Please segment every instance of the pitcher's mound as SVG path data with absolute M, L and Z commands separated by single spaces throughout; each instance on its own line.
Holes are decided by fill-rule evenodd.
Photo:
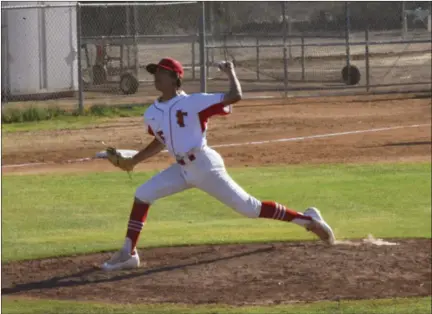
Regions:
M 95 267 L 110 257 L 110 253 L 10 263 L 2 266 L 2 294 L 27 296 L 40 298 L 105 301 L 123 303 L 141 303 L 164 302 L 197 304 L 220 303 L 238 305 L 287 303 L 297 301 L 380 298 L 404 296 L 431 296 L 431 239 L 393 240 L 385 239 L 398 245 L 378 245 L 370 241 L 342 241 L 331 248 L 319 242 L 298 242 L 267 244 L 196 246 L 186 247 L 144 249 L 140 250 L 143 267 L 131 271 L 105 272 Z

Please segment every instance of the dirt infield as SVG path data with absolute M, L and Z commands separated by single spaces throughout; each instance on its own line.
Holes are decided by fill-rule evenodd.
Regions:
M 109 253 L 2 264 L 2 294 L 34 297 L 131 303 L 148 303 L 167 302 L 195 304 L 222 303 L 235 305 L 288 303 L 298 301 L 377 298 L 403 296 L 431 296 L 431 239 L 404 240 L 393 239 L 398 245 L 380 246 L 358 242 L 328 247 L 318 242 L 301 242 L 243 245 L 203 246 L 147 249 L 140 252 L 145 265 L 139 270 L 105 273 L 94 267 L 109 257 Z M 209 145 L 220 145 L 292 138 L 288 141 L 216 148 L 224 157 L 228 167 L 316 163 L 401 162 L 431 161 L 431 101 L 427 98 L 410 98 L 408 94 L 391 96 L 309 99 L 281 101 L 252 101 L 239 104 L 231 116 L 213 119 L 210 123 Z M 83 162 L 65 162 L 74 159 L 91 157 L 104 148 L 100 143 L 104 141 L 123 149 L 141 149 L 151 138 L 143 132 L 142 119 L 124 119 L 85 129 L 13 133 L 3 135 L 2 159 L 4 165 L 36 162 L 45 164 L 2 168 L 3 173 L 21 175 L 32 173 L 104 171 L 118 171 L 104 160 L 91 160 Z M 137 167 L 137 171 L 162 169 L 172 161 L 165 153 Z M 355 134 L 334 134 L 348 131 L 360 131 Z M 323 136 L 318 138 L 308 138 L 316 135 Z
M 236 106 L 232 115 L 225 117 L 217 117 L 210 121 L 208 138 L 209 146 L 216 145 L 319 135 L 358 130 L 416 125 L 424 125 L 414 128 L 405 128 L 369 133 L 362 133 L 259 145 L 248 145 L 216 148 L 224 157 L 228 167 L 239 166 L 286 164 L 342 162 L 411 161 L 430 160 L 431 139 L 431 101 L 427 98 L 412 99 L 408 95 L 390 96 L 322 98 L 279 101 L 264 100 L 243 102 Z M 116 171 L 106 161 L 96 160 L 79 163 L 68 163 L 67 160 L 94 157 L 97 152 L 104 149 L 103 141 L 122 149 L 142 149 L 152 138 L 145 134 L 141 118 L 123 118 L 113 122 L 77 130 L 64 130 L 14 133 L 4 135 L 2 143 L 2 159 L 3 165 L 27 163 L 48 163 L 47 165 L 10 168 L 3 168 L 4 173 L 48 172 L 55 171 Z M 162 153 L 141 165 L 136 169 L 161 169 L 173 161 L 167 154 Z

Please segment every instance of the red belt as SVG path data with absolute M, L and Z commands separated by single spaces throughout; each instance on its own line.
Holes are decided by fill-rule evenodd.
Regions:
M 184 165 L 186 164 L 185 159 L 186 157 L 183 158 L 180 158 L 176 159 L 177 163 L 181 164 L 179 165 Z M 196 158 L 194 154 L 191 154 L 187 156 L 187 157 L 191 162 L 195 160 Z

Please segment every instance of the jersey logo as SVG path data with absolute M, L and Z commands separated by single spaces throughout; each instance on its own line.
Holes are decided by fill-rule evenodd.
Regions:
M 177 124 L 181 127 L 185 127 L 184 121 L 184 117 L 188 115 L 188 113 L 186 112 L 181 111 L 183 110 L 177 110 L 176 114 L 177 120 Z

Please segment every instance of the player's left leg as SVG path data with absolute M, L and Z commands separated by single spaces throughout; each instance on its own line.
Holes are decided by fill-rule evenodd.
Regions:
M 146 222 L 150 206 L 156 201 L 167 196 L 175 194 L 190 188 L 182 175 L 182 171 L 181 166 L 177 164 L 173 164 L 168 168 L 152 177 L 152 178 L 137 188 L 129 218 L 125 240 L 123 247 L 111 257 L 111 259 L 102 265 L 102 269 L 107 270 L 117 270 L 122 269 L 135 268 L 139 266 L 140 262 L 136 248 L 140 234 Z
M 291 222 L 303 227 L 307 230 L 312 232 L 317 235 L 320 239 L 330 244 L 334 243 L 334 236 L 331 228 L 323 219 L 319 211 L 315 208 L 309 208 L 303 213 L 287 208 L 283 205 L 273 201 L 261 201 L 252 196 L 236 183 L 225 170 L 209 172 L 197 187 L 243 215 L 252 218 L 263 218 Z

